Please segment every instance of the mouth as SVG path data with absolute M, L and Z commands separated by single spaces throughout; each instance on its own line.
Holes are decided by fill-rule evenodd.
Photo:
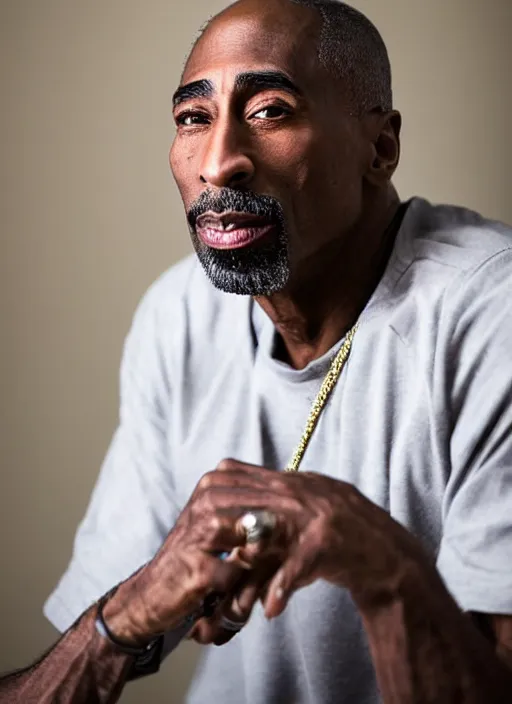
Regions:
M 210 247 L 218 249 L 235 249 L 249 246 L 277 229 L 277 225 L 267 219 L 247 213 L 233 212 L 226 212 L 219 214 L 211 212 L 207 212 L 197 218 L 195 230 L 203 243 Z

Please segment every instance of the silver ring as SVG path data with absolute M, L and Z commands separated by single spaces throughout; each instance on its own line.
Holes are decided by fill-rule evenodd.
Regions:
M 239 522 L 245 531 L 246 535 L 246 542 L 251 543 L 258 542 L 261 538 L 266 537 L 272 532 L 276 524 L 276 519 L 274 514 L 266 510 L 257 510 L 245 513 Z
M 235 621 L 221 614 L 220 623 L 221 627 L 225 630 L 233 632 L 238 632 L 246 625 L 246 621 Z

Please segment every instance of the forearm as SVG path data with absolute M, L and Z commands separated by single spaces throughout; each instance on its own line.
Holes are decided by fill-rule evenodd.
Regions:
M 460 611 L 435 570 L 428 567 L 410 574 L 401 584 L 397 595 L 384 604 L 370 606 L 366 605 L 361 611 L 383 700 L 387 704 L 454 704 L 500 704 L 512 701 L 512 672 L 496 655 L 492 646 L 471 622 L 468 616 Z
M 95 607 L 92 607 L 58 642 L 40 661 L 30 668 L 8 675 L 0 679 L 0 704 L 83 704 L 109 704 L 118 701 L 132 662 L 132 658 L 116 651 L 114 647 L 95 630 Z

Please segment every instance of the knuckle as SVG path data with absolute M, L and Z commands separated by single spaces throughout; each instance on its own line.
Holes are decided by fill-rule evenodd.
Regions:
M 248 596 L 242 594 L 239 598 L 235 597 L 230 605 L 228 616 L 232 616 L 233 620 L 247 621 L 251 615 L 254 605 L 259 594 L 256 594 Z
M 191 594 L 194 601 L 198 601 L 202 600 L 204 596 L 207 592 L 209 588 L 208 582 L 204 575 L 200 574 L 194 579 L 193 584 L 191 588 Z
M 204 491 L 210 489 L 214 484 L 214 472 L 208 472 L 203 475 L 199 481 L 197 486 L 200 491 Z
M 197 624 L 193 635 L 193 639 L 198 643 L 202 645 L 207 645 L 212 642 L 211 639 L 211 629 L 206 619 L 201 619 Z
M 336 496 L 338 497 L 339 501 L 347 504 L 351 504 L 357 501 L 361 495 L 357 488 L 351 483 L 342 480 L 338 480 L 336 488 Z
M 323 516 L 321 520 L 319 520 L 317 524 L 316 529 L 311 536 L 312 540 L 312 544 L 317 547 L 328 544 L 332 536 L 332 516 L 329 514 Z
M 231 458 L 225 458 L 218 464 L 217 469 L 220 470 L 231 470 L 236 468 L 237 464 L 235 460 Z
M 210 529 L 212 537 L 217 536 L 221 533 L 224 527 L 224 522 L 219 515 L 214 513 L 210 519 Z
M 199 598 L 203 596 L 210 588 L 212 575 L 211 572 L 211 561 L 205 556 L 198 560 L 194 572 L 194 576 L 192 582 L 192 590 L 195 596 Z

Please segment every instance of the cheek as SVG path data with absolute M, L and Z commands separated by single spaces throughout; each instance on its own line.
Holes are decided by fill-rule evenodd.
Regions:
M 265 154 L 265 170 L 272 173 L 280 187 L 284 187 L 299 207 L 313 205 L 319 200 L 331 200 L 333 195 L 339 192 L 339 198 L 352 191 L 360 180 L 356 145 L 344 135 L 335 134 L 330 140 L 324 133 L 319 134 L 310 129 L 304 128 L 282 136 L 260 152 Z
M 322 143 L 317 145 L 313 153 L 309 176 L 311 192 L 318 205 L 324 204 L 325 210 L 329 210 L 332 216 L 347 213 L 354 208 L 360 196 L 362 181 L 357 145 L 350 139 L 334 137 L 330 140 L 322 140 Z
M 312 153 L 314 150 L 314 140 L 310 130 L 305 128 L 301 130 L 294 129 L 288 133 L 281 134 L 278 138 L 256 149 L 260 154 L 264 154 L 263 164 L 265 172 L 273 174 L 278 184 L 293 192 L 302 192 L 308 180 Z
M 170 149 L 169 154 L 169 165 L 182 199 L 186 201 L 190 200 L 195 180 L 195 171 L 197 155 L 190 149 L 184 149 L 182 145 L 175 140 Z
M 297 158 L 294 164 L 294 182 L 289 194 L 293 220 L 297 234 L 295 257 L 300 258 L 308 255 L 323 243 L 328 241 L 339 234 L 340 228 L 345 229 L 353 222 L 360 206 L 361 194 L 361 186 L 354 146 L 345 142 L 321 139 L 312 144 L 308 150 Z

